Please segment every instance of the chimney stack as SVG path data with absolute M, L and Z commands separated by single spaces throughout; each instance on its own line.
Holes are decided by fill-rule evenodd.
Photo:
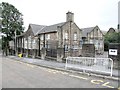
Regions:
M 74 13 L 68 11 L 66 14 L 66 21 L 73 21 L 74 23 Z

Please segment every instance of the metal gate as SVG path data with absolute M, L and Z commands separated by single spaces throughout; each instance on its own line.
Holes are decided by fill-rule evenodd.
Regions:
M 113 60 L 110 58 L 98 58 L 84 57 L 67 57 L 66 60 L 66 64 L 65 68 L 68 69 L 69 68 L 83 70 L 84 72 L 87 71 L 92 71 L 96 72 L 109 73 L 110 75 L 111 76 L 112 76 L 113 64 Z

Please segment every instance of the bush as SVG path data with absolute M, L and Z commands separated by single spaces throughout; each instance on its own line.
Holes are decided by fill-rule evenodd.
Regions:
M 109 43 L 120 43 L 120 32 L 116 33 L 117 32 L 113 33 L 110 33 L 105 35 L 104 42 L 104 50 L 107 51 L 108 51 L 108 47 Z

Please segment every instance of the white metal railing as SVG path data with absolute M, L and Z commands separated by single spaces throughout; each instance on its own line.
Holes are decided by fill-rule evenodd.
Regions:
M 88 70 L 89 71 L 93 71 L 105 73 L 109 73 L 110 75 L 111 76 L 112 76 L 113 68 L 113 60 L 110 58 L 98 58 L 84 57 L 67 57 L 66 59 L 66 63 L 65 67 L 66 69 L 69 68 L 84 70 L 82 71 L 84 72 Z

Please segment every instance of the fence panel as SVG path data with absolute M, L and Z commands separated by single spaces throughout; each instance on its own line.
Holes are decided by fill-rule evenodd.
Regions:
M 66 60 L 66 64 L 65 68 L 67 69 L 70 68 L 83 70 L 84 72 L 87 71 L 92 71 L 105 73 L 109 73 L 110 75 L 111 76 L 112 76 L 113 64 L 113 60 L 110 58 L 98 58 L 84 57 L 67 57 Z

